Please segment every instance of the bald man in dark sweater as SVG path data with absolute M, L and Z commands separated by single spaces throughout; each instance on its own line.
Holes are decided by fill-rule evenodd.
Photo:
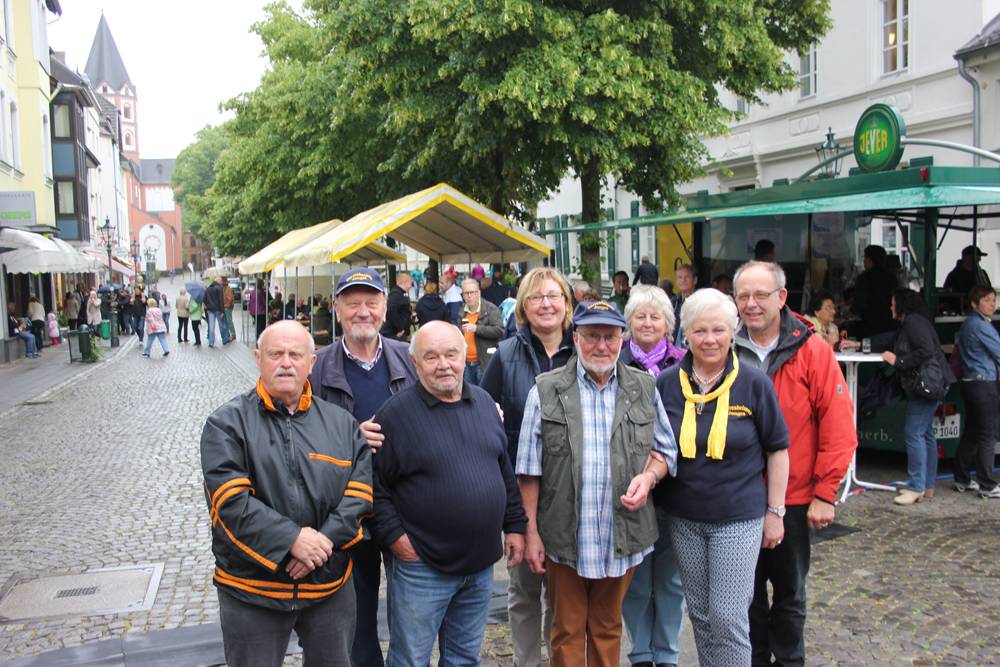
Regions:
M 492 565 L 506 554 L 509 568 L 521 562 L 526 519 L 513 470 L 506 452 L 506 436 L 493 399 L 483 389 L 463 382 L 466 342 L 457 328 L 448 323 L 434 320 L 418 330 L 410 351 L 420 382 L 397 393 L 375 415 L 385 440 L 376 458 L 375 489 L 375 514 L 369 526 L 376 538 L 393 552 L 389 580 L 391 660 L 407 665 L 428 665 L 435 638 L 440 637 L 441 664 L 477 664 L 492 590 Z

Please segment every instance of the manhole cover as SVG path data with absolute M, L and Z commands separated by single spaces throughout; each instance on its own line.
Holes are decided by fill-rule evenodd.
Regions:
M 0 602 L 0 622 L 6 622 L 36 618 L 71 615 L 99 615 L 147 610 L 152 607 L 163 569 L 163 563 L 94 570 L 78 574 L 53 576 L 18 580 L 8 587 Z

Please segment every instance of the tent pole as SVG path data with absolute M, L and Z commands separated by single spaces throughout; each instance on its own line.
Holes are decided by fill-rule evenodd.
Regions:
M 315 265 L 311 269 L 311 276 L 309 304 L 310 318 L 310 333 L 313 337 L 315 333 L 314 322 L 315 310 L 318 306 L 314 303 L 315 289 Z

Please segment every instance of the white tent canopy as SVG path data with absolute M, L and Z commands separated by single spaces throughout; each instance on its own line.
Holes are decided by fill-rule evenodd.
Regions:
M 8 273 L 15 274 L 54 273 L 91 273 L 99 270 L 100 264 L 97 260 L 81 253 L 64 241 L 55 238 L 49 239 L 39 235 L 19 230 L 4 229 L 4 241 L 19 242 L 23 244 L 17 249 L 0 254 L 0 260 Z M 38 239 L 31 238 L 20 234 L 30 234 Z M 9 232 L 21 232 L 18 234 L 9 234 Z

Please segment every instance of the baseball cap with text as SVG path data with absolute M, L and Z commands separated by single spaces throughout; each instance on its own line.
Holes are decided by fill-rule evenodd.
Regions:
M 347 289 L 354 287 L 365 287 L 385 293 L 385 289 L 384 284 L 380 276 L 375 270 L 365 268 L 351 270 L 342 275 L 338 281 L 335 292 L 335 296 Z
M 573 322 L 574 326 L 595 325 L 607 325 L 626 328 L 626 322 L 615 303 L 603 300 L 581 302 L 574 311 Z

